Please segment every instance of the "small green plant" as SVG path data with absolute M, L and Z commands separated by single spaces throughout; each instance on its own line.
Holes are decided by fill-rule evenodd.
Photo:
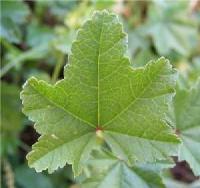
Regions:
M 64 72 L 64 78 L 53 85 L 33 77 L 26 82 L 21 93 L 21 98 L 24 106 L 23 111 L 30 119 L 35 122 L 35 128 L 41 136 L 27 157 L 29 166 L 35 168 L 38 173 L 47 169 L 51 173 L 56 169 L 64 167 L 66 163 L 71 164 L 75 177 L 83 173 L 87 176 L 82 183 L 83 187 L 113 188 L 120 187 L 124 188 L 145 187 L 165 187 L 159 175 L 161 170 L 169 167 L 173 165 L 170 156 L 177 156 L 181 140 L 175 132 L 175 128 L 169 115 L 173 113 L 170 109 L 175 92 L 177 73 L 172 67 L 167 59 L 161 58 L 155 61 L 150 61 L 144 68 L 132 68 L 129 60 L 126 56 L 127 50 L 127 37 L 116 15 L 103 11 L 99 11 L 94 13 L 91 19 L 86 22 L 78 32 L 76 40 L 73 42 L 69 62 L 66 66 Z M 195 165 L 193 161 L 192 162 L 195 172 L 200 175 L 199 168 L 195 169 Z M 200 111 L 200 105 L 198 101 L 195 113 Z M 196 100 L 199 101 L 200 95 L 197 91 Z M 186 159 L 188 158 L 180 154 L 180 159 Z M 89 173 L 85 173 L 85 168 L 89 169 Z M 177 126 L 182 126 L 177 122 Z M 150 181 L 153 177 L 154 181 Z

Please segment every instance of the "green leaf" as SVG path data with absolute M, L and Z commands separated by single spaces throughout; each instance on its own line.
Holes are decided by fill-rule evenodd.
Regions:
M 125 162 L 120 160 L 108 153 L 98 152 L 100 153 L 95 153 L 94 157 L 90 160 L 89 164 L 88 164 L 90 172 L 89 178 L 88 178 L 83 182 L 82 187 L 85 188 L 103 188 L 107 187 L 112 188 L 163 188 L 165 187 L 158 173 L 147 166 L 143 165 L 144 166 L 138 165 L 137 165 L 133 167 L 129 167 Z
M 134 58 L 133 67 L 141 67 L 145 65 L 148 61 L 154 59 L 154 60 L 157 59 L 156 55 L 155 55 L 148 49 L 146 50 L 141 50 L 136 54 Z
M 173 50 L 181 54 L 186 56 L 190 54 L 191 50 L 197 45 L 198 37 L 198 28 L 196 23 L 193 23 L 192 19 L 187 15 L 188 3 L 190 2 L 186 1 L 179 2 L 173 1 L 155 1 L 149 8 L 149 13 L 147 21 L 147 34 L 151 36 L 154 44 L 157 50 L 160 55 L 168 55 Z
M 38 187 L 39 188 L 53 188 L 53 186 L 50 177 L 47 176 L 43 174 L 39 174 L 35 172 L 31 169 L 29 168 L 25 165 L 21 165 L 15 169 L 15 176 L 17 184 L 22 188 L 34 188 Z
M 9 42 L 18 43 L 21 41 L 22 36 L 20 30 L 20 29 L 12 20 L 8 18 L 5 18 L 1 20 L 0 31 L 0 37 L 3 38 L 7 39 Z
M 177 93 L 174 99 L 174 105 L 175 123 L 177 131 L 182 141 L 182 144 L 180 148 L 179 156 L 179 160 L 186 160 L 189 164 L 193 171 L 196 175 L 200 175 L 200 149 L 199 151 L 200 145 L 200 92 L 200 80 L 189 90 L 177 88 Z
M 19 1 L 2 1 L 1 4 L 2 8 L 2 12 L 1 17 L 6 18 L 4 17 L 9 18 L 12 20 L 12 21 L 20 24 L 25 22 L 27 17 L 28 16 L 30 12 L 28 7 L 27 4 L 26 4 L 21 0 L 17 0 Z
M 40 25 L 37 21 L 33 21 L 29 26 L 27 30 L 27 32 L 26 43 L 31 47 L 35 47 L 39 45 L 45 45 L 46 43 L 47 47 L 52 40 L 55 37 L 53 32 L 49 27 L 42 25 Z
M 128 31 L 128 35 L 129 45 L 128 43 L 129 49 L 129 53 L 133 56 L 136 56 L 136 55 L 138 51 L 138 50 L 145 51 L 143 50 L 148 50 L 150 48 L 150 44 L 148 40 L 146 40 L 146 27 L 144 27 L 140 26 L 142 27 L 137 27 L 137 29 L 131 30 Z M 145 62 L 143 62 L 143 64 L 147 63 L 147 61 Z M 133 57 L 133 58 L 135 62 L 135 58 Z
M 47 169 L 51 172 L 59 167 L 63 167 L 67 161 L 67 163 L 73 164 L 75 175 L 79 174 L 82 166 L 88 159 L 90 151 L 95 148 L 99 137 L 104 139 L 106 142 L 118 156 L 132 163 L 136 160 L 145 161 L 153 161 L 156 159 L 164 159 L 169 155 L 175 154 L 179 141 L 167 123 L 165 118 L 165 114 L 168 109 L 168 103 L 173 99 L 176 76 L 176 71 L 172 69 L 170 64 L 166 59 L 161 58 L 156 61 L 152 61 L 143 68 L 133 69 L 130 65 L 129 59 L 125 55 L 127 48 L 126 34 L 123 32 L 121 24 L 116 16 L 105 11 L 98 11 L 93 15 L 91 20 L 87 21 L 80 30 L 75 41 L 72 46 L 72 53 L 69 57 L 70 64 L 65 67 L 64 78 L 52 86 L 43 81 L 32 78 L 27 81 L 21 94 L 24 106 L 23 112 L 32 120 L 36 122 L 35 128 L 42 135 L 38 142 L 33 146 L 33 150 L 28 156 L 29 165 L 39 171 Z
M 26 5 L 25 3 L 20 0 L 16 1 L 1 1 L 1 10 L 0 21 L 1 19 L 0 28 L 0 37 L 4 38 L 11 42 L 18 43 L 21 41 L 22 37 L 21 31 L 19 25 L 24 23 L 29 14 L 29 9 Z

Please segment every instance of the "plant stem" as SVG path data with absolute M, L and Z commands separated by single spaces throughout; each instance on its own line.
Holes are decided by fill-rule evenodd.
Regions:
M 14 177 L 14 173 L 12 169 L 11 165 L 7 159 L 5 157 L 3 161 L 4 167 L 5 179 L 7 187 L 10 188 L 15 188 Z
M 52 83 L 55 83 L 56 82 L 58 78 L 62 67 L 64 63 L 64 54 L 60 53 L 58 55 L 58 60 L 54 69 L 54 71 L 52 77 Z

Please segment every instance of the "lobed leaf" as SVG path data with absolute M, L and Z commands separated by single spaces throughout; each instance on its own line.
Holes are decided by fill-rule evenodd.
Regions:
M 88 160 L 91 150 L 97 147 L 97 137 L 102 137 L 111 148 L 116 155 L 132 164 L 136 161 L 154 161 L 157 159 L 164 159 L 168 156 L 176 153 L 179 141 L 169 126 L 165 115 L 168 110 L 168 104 L 174 95 L 174 90 L 176 79 L 176 72 L 171 66 L 167 59 L 161 58 L 156 61 L 151 61 L 143 68 L 133 69 L 130 65 L 129 59 L 125 56 L 127 49 L 127 38 L 117 17 L 106 11 L 94 12 L 91 20 L 88 20 L 83 26 L 78 33 L 76 41 L 73 43 L 68 65 L 66 65 L 64 73 L 64 79 L 59 81 L 54 85 L 50 85 L 43 81 L 40 81 L 34 78 L 29 79 L 24 86 L 21 96 L 24 106 L 23 111 L 30 119 L 36 123 L 35 128 L 42 135 L 38 142 L 33 146 L 33 150 L 28 156 L 29 165 L 39 171 L 47 169 L 51 172 L 59 167 L 63 167 L 67 163 L 72 164 L 76 176 L 80 173 L 82 165 Z
M 180 147 L 179 155 L 179 160 L 186 160 L 189 164 L 193 171 L 196 175 L 200 175 L 200 149 L 199 151 L 200 145 L 200 92 L 200 79 L 192 88 L 187 90 L 178 88 L 177 93 L 174 99 L 174 105 L 175 123 L 177 131 L 182 141 L 182 143 Z
M 108 153 L 102 152 L 98 152 L 100 153 L 95 153 L 95 154 L 89 162 L 88 167 L 90 171 L 90 177 L 85 180 L 82 184 L 81 188 L 94 188 L 92 187 L 101 188 L 107 187 L 112 188 L 139 188 L 137 187 L 146 188 L 163 188 L 165 187 L 159 174 L 159 172 L 157 172 L 147 166 L 136 165 L 133 167 L 129 167 L 125 162 L 120 160 L 114 156 Z

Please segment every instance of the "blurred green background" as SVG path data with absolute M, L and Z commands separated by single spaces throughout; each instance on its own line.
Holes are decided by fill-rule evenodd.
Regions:
M 127 55 L 131 58 L 132 66 L 137 67 L 145 65 L 149 60 L 164 56 L 169 59 L 173 66 L 179 70 L 179 84 L 183 87 L 188 88 L 200 75 L 200 1 L 196 0 L 180 0 L 174 1 L 156 0 L 152 1 L 98 0 L 87 0 L 81 1 L 65 0 L 50 1 L 41 0 L 7 1 L 3 0 L 1 3 L 1 20 L 0 31 L 1 53 L 1 143 L 0 151 L 1 159 L 1 187 L 16 188 L 79 188 L 78 183 L 81 177 L 74 180 L 70 165 L 57 171 L 53 174 L 41 173 L 37 173 L 32 169 L 28 168 L 25 156 L 39 136 L 33 128 L 33 123 L 28 120 L 21 112 L 21 102 L 19 98 L 19 94 L 23 84 L 28 77 L 34 76 L 52 83 L 63 77 L 63 67 L 68 61 L 71 45 L 76 36 L 77 30 L 92 13 L 95 10 L 107 9 L 119 15 L 119 19 L 123 22 L 124 29 L 128 34 L 128 40 L 129 50 Z M 166 182 L 168 188 L 189 187 L 194 186 L 187 184 L 193 182 L 199 177 L 195 177 L 186 162 L 177 162 L 176 166 L 165 173 L 170 178 Z

